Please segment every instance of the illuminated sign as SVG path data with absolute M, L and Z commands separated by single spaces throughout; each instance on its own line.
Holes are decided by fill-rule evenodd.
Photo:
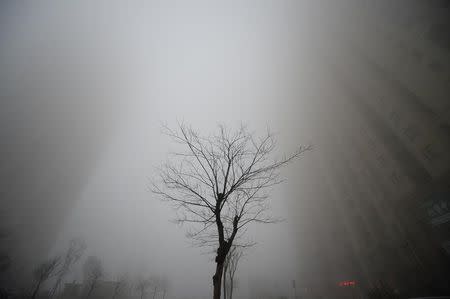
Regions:
M 346 281 L 342 281 L 337 284 L 341 287 L 353 286 L 356 285 L 356 281 L 352 280 L 348 280 Z

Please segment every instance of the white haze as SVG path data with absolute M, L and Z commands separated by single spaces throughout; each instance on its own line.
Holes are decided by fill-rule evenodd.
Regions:
M 167 275 L 172 283 L 171 295 L 180 299 L 184 293 L 195 299 L 210 296 L 214 264 L 211 256 L 192 246 L 185 237 L 186 230 L 169 222 L 174 215 L 170 207 L 158 200 L 149 190 L 150 180 L 155 172 L 154 167 L 166 159 L 171 143 L 160 131 L 162 122 L 172 127 L 183 121 L 205 133 L 211 132 L 219 122 L 235 127 L 243 122 L 253 130 L 264 130 L 268 125 L 278 136 L 280 153 L 294 150 L 296 146 L 311 142 L 309 129 L 306 125 L 309 115 L 303 108 L 316 85 L 310 45 L 314 15 L 309 3 L 298 1 L 126 1 L 121 2 L 99 1 L 46 1 L 28 4 L 20 3 L 10 5 L 8 13 L 10 29 L 2 41 L 9 41 L 5 54 L 17 70 L 44 72 L 31 77 L 41 90 L 39 95 L 58 102 L 62 96 L 72 102 L 86 101 L 94 117 L 109 132 L 98 158 L 90 166 L 90 170 L 71 212 L 67 217 L 50 254 L 61 251 L 71 237 L 84 237 L 88 245 L 87 255 L 97 255 L 103 260 L 110 279 L 124 272 L 134 275 L 141 273 Z M 309 174 L 302 173 L 303 159 L 284 172 L 287 182 L 272 191 L 273 214 L 285 218 L 285 222 L 268 226 L 253 226 L 248 237 L 259 244 L 248 251 L 238 270 L 239 287 L 236 295 L 245 299 L 251 279 L 271 281 L 273 288 L 288 289 L 296 275 L 295 234 L 294 214 L 289 212 L 289 202 L 302 195 L 296 191 L 298 178 Z M 71 279 L 80 280 L 79 273 L 75 273 Z

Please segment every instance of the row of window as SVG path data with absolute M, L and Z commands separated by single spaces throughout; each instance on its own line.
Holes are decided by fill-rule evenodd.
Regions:
M 401 125 L 404 119 L 397 110 L 391 109 L 388 115 L 388 119 L 394 128 L 400 131 L 413 146 L 418 146 L 417 142 L 420 137 L 424 135 L 420 127 L 413 123 L 405 124 Z M 424 158 L 428 161 L 434 163 L 438 162 L 442 156 L 442 151 L 436 143 L 431 143 L 431 142 L 426 145 L 421 147 L 420 151 Z M 381 107 L 385 106 L 387 104 L 383 98 L 379 98 L 379 103 Z
M 392 34 L 386 33 L 386 38 L 391 44 L 399 53 L 399 58 L 395 59 L 406 59 L 409 61 L 426 66 L 432 73 L 439 77 L 444 81 L 442 83 L 444 87 L 445 84 L 450 85 L 450 66 L 443 61 L 429 56 L 421 50 L 415 47 L 409 47 L 404 44 L 400 39 L 394 38 Z M 443 113 L 444 116 L 445 114 L 442 110 L 437 113 Z M 447 27 L 447 32 L 449 32 L 450 27 Z M 450 36 L 445 37 L 450 41 Z M 445 116 L 442 117 L 445 119 Z
M 399 171 L 394 170 L 392 172 L 391 170 L 389 177 L 391 181 L 394 185 L 398 185 L 400 182 L 400 176 L 398 172 Z M 379 152 L 376 156 L 376 160 L 381 167 L 386 168 L 388 165 L 385 157 L 384 154 L 380 153 Z M 369 147 L 370 146 L 374 151 L 378 150 L 376 148 L 377 146 L 374 140 L 368 136 L 367 135 Z
M 402 55 L 403 58 L 409 58 L 407 57 L 413 58 L 415 62 L 425 64 L 432 72 L 436 74 L 443 74 L 446 68 L 441 62 L 433 59 L 426 59 L 426 55 L 420 50 L 416 48 L 409 48 L 402 43 L 402 42 L 397 39 L 393 39 L 392 35 L 387 35 L 387 40 L 391 42 L 394 46 L 398 50 L 402 53 L 404 53 L 407 55 Z
M 401 120 L 399 114 L 395 110 L 391 110 L 390 115 L 389 113 L 389 118 L 394 127 L 398 128 L 398 129 L 402 130 L 404 136 L 413 144 L 417 141 L 417 140 L 422 134 L 418 126 L 414 124 L 410 124 L 405 127 L 401 127 Z M 437 162 L 443 154 L 439 150 L 437 144 L 430 143 L 420 149 L 422 154 L 428 161 L 433 162 Z

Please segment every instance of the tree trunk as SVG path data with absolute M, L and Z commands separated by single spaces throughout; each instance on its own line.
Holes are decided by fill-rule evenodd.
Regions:
M 87 294 L 85 298 L 88 299 L 86 298 L 90 298 L 89 297 L 93 291 L 95 287 L 96 283 L 96 281 L 93 281 L 92 284 L 91 284 Z
M 55 284 L 51 290 L 49 297 L 52 298 L 53 298 L 57 291 L 59 287 L 62 280 L 62 275 L 60 275 L 56 281 Z
M 119 284 L 121 282 L 117 282 L 116 285 L 115 290 L 114 288 L 114 292 L 112 298 L 113 299 L 115 299 L 118 292 Z
M 221 297 L 221 286 L 223 271 L 223 266 L 224 266 L 223 262 L 217 262 L 216 267 L 216 271 L 213 277 L 213 299 L 220 299 Z
M 227 272 L 227 264 L 224 265 L 223 276 L 223 292 L 224 298 L 222 299 L 227 299 L 227 286 L 226 282 Z
M 232 299 L 233 295 L 233 286 L 234 288 L 233 283 L 234 278 L 230 278 L 230 293 L 229 298 Z
M 41 282 L 40 280 L 37 285 L 31 297 L 31 299 L 35 299 L 37 295 L 40 288 Z

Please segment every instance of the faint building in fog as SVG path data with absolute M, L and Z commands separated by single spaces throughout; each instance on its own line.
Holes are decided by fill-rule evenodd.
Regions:
M 94 53 L 98 49 L 86 47 L 89 37 L 80 31 L 75 34 L 68 34 L 70 17 L 77 18 L 74 12 L 68 14 L 63 27 L 55 17 L 67 13 L 53 5 L 49 17 L 46 5 L 22 5 L 9 1 L 1 4 L 2 16 L 0 51 L 1 70 L 0 91 L 1 104 L 0 115 L 0 176 L 1 184 L 0 229 L 8 233 L 8 242 L 1 243 L 0 251 L 5 251 L 11 257 L 11 266 L 8 273 L 0 273 L 2 285 L 30 280 L 31 269 L 46 258 L 59 230 L 81 192 L 92 168 L 114 129 L 113 122 L 117 122 L 117 102 L 110 92 L 112 73 L 104 69 L 110 57 L 104 53 L 100 56 Z M 95 66 L 86 67 L 95 60 Z M 64 38 L 71 35 L 70 43 Z M 59 27 L 60 31 L 56 31 L 51 28 Z

